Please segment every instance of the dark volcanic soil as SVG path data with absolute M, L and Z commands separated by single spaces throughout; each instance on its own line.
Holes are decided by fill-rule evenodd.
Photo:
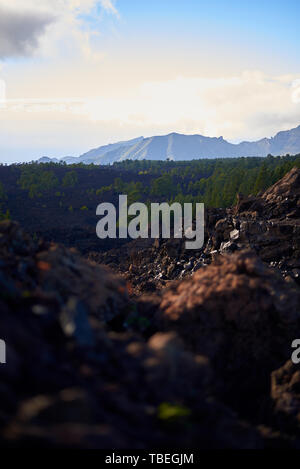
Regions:
M 286 177 L 258 198 L 240 199 L 237 207 L 230 210 L 211 210 L 206 213 L 206 239 L 204 248 L 198 252 L 186 252 L 181 241 L 156 241 L 155 245 L 136 242 L 103 255 L 93 254 L 88 260 L 66 247 L 34 240 L 25 234 L 18 224 L 8 221 L 0 223 L 0 338 L 6 342 L 7 363 L 0 365 L 0 446 L 7 447 L 146 448 L 152 447 L 243 448 L 300 448 L 300 427 L 299 366 L 291 362 L 292 342 L 300 336 L 300 291 L 299 287 L 300 251 L 300 170 L 292 170 Z M 122 276 L 98 263 L 107 263 Z

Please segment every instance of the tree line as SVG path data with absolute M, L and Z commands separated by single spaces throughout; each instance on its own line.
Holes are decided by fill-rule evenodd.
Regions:
M 61 196 L 66 191 L 74 193 L 84 186 L 87 199 L 92 202 L 105 200 L 109 201 L 117 194 L 127 194 L 130 203 L 137 201 L 148 203 L 159 201 L 174 202 L 203 202 L 208 207 L 228 207 L 234 204 L 238 193 L 246 196 L 251 194 L 256 195 L 269 187 L 281 178 L 294 166 L 300 167 L 300 155 L 290 156 L 290 155 L 275 157 L 270 155 L 265 158 L 246 158 L 205 159 L 181 162 L 167 161 L 135 161 L 129 160 L 109 166 L 83 165 L 84 164 L 67 166 L 53 163 L 13 165 L 8 168 L 13 172 L 18 170 L 17 186 L 31 199 L 39 199 L 46 195 Z M 3 210 L 7 201 L 7 195 L 4 183 L 0 181 L 0 209 Z M 109 172 L 107 185 L 101 184 L 97 188 L 98 170 L 102 175 Z M 89 181 L 88 174 L 96 176 Z

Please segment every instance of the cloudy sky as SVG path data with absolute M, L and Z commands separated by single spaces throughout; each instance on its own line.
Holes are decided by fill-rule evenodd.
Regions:
M 299 28 L 300 0 L 209 0 L 58 0 L 0 0 L 0 162 L 28 161 L 44 155 L 53 156 L 77 155 L 100 145 L 142 135 L 146 136 L 176 132 L 221 136 L 233 142 L 258 139 L 300 125 L 300 43 Z

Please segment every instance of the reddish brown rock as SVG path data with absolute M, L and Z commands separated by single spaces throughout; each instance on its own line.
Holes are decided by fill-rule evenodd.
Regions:
M 291 339 L 296 336 L 299 330 L 299 310 L 300 300 L 299 291 L 293 283 L 284 282 L 276 272 L 268 268 L 252 252 L 243 252 L 229 256 L 221 257 L 215 263 L 196 273 L 188 280 L 178 283 L 164 293 L 160 307 L 159 322 L 163 328 L 175 330 L 184 340 L 186 345 L 190 350 L 207 356 L 211 359 L 218 376 L 224 380 L 224 389 L 220 392 L 233 404 L 244 409 L 251 408 L 256 396 L 267 393 L 270 372 L 285 362 L 291 354 Z
M 275 184 L 265 191 L 261 198 L 268 204 L 276 206 L 281 207 L 281 211 L 287 207 L 287 203 L 291 206 L 295 206 L 295 209 L 298 205 L 297 202 L 300 197 L 300 169 L 295 167 Z

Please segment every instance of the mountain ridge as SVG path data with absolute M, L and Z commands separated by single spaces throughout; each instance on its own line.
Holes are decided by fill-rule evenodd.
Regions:
M 105 165 L 123 161 L 127 159 L 134 160 L 168 160 L 180 161 L 209 158 L 247 157 L 262 157 L 272 154 L 277 156 L 288 154 L 295 154 L 300 153 L 300 125 L 290 130 L 278 132 L 274 137 L 268 138 L 263 138 L 257 141 L 243 141 L 237 144 L 231 143 L 226 140 L 222 137 L 209 137 L 198 134 L 189 135 L 173 132 L 166 135 L 147 137 L 139 137 L 126 141 L 122 141 L 98 147 L 91 150 L 77 157 L 65 157 L 58 160 L 68 164 L 81 163 L 88 164 Z M 57 158 L 52 159 L 45 157 L 38 159 L 39 164 L 51 161 L 57 162 Z

